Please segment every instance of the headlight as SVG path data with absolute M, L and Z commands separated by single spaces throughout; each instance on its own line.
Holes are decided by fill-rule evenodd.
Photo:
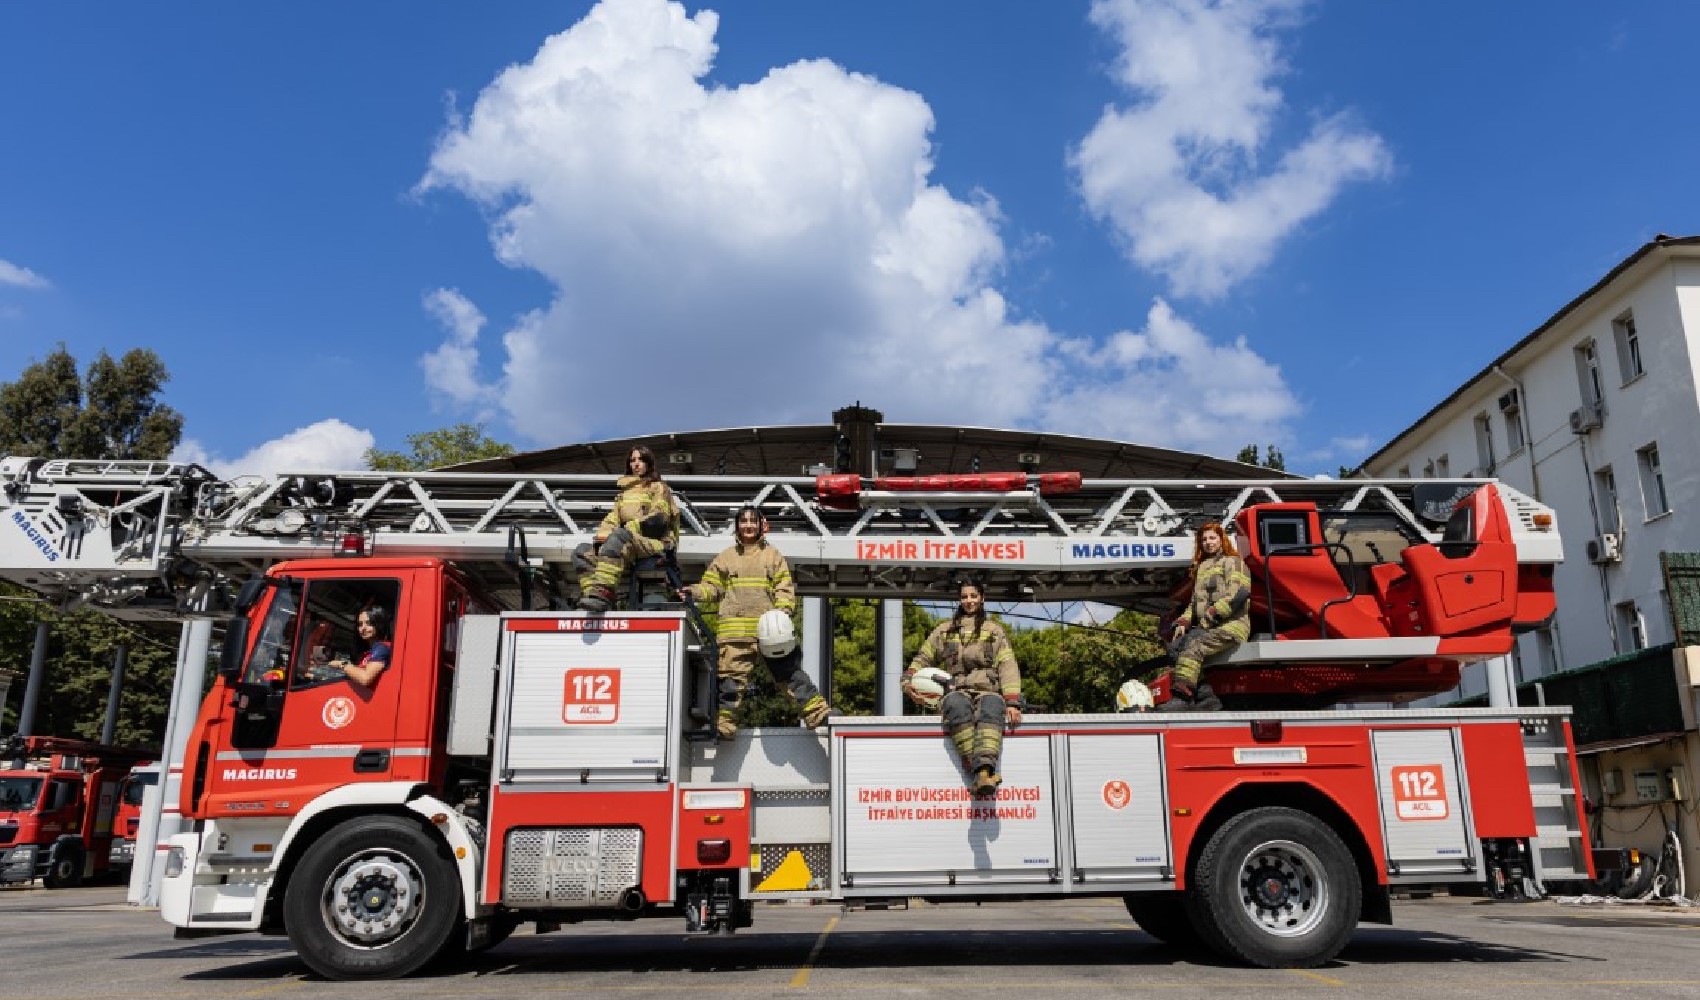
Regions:
M 182 847 L 173 847 L 168 849 L 164 874 L 164 878 L 174 878 L 180 876 L 184 869 L 185 855 Z

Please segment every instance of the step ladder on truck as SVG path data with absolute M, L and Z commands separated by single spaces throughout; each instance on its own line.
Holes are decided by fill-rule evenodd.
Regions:
M 1254 578 L 1254 639 L 1209 670 L 1230 711 L 1171 715 L 1031 715 L 1006 739 L 999 797 L 976 802 L 934 717 L 833 718 L 823 732 L 771 728 L 713 740 L 714 656 L 683 610 L 655 603 L 596 615 L 511 608 L 563 603 L 559 570 L 608 505 L 601 477 L 313 474 L 227 485 L 189 467 L 100 469 L 5 460 L 0 493 L 46 545 L 0 537 L 0 572 L 46 593 L 71 586 L 121 615 L 228 614 L 219 674 L 190 732 L 180 807 L 195 827 L 169 841 L 161 913 L 182 932 L 284 932 L 315 971 L 342 980 L 404 975 L 436 957 L 489 947 L 521 924 L 669 916 L 702 933 L 747 927 L 760 900 L 1122 898 L 1139 926 L 1167 942 L 1197 942 L 1252 965 L 1308 967 L 1333 958 L 1359 922 L 1390 922 L 1393 889 L 1451 883 L 1519 893 L 1591 874 L 1566 710 L 1353 708 L 1451 688 L 1461 663 L 1508 653 L 1513 635 L 1552 614 L 1551 566 L 1562 556 L 1550 509 L 1490 482 L 1036 482 L 1028 477 L 962 482 L 674 479 L 686 509 L 678 559 L 692 575 L 727 542 L 738 505 L 761 503 L 804 593 L 941 598 L 962 571 L 986 575 L 993 594 L 1037 600 L 1085 597 L 1159 609 L 1191 563 L 1191 527 L 1205 519 L 1231 521 Z M 394 610 L 392 665 L 370 689 L 310 668 L 350 649 L 355 615 L 376 603 Z

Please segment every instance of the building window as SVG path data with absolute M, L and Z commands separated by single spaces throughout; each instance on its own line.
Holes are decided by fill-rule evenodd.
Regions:
M 1647 645 L 1644 623 L 1634 601 L 1626 601 L 1616 605 L 1618 632 L 1619 652 L 1625 653 L 1645 649 Z
M 1636 323 L 1632 312 L 1627 311 L 1611 323 L 1613 330 L 1619 357 L 1623 381 L 1627 383 L 1644 374 L 1644 370 Z
M 1400 466 L 1396 473 L 1396 478 L 1403 479 L 1407 479 L 1411 478 L 1410 465 Z
M 1474 423 L 1479 475 L 1488 476 L 1493 474 L 1496 466 L 1490 417 L 1485 412 L 1474 417 Z
M 1650 444 L 1637 451 L 1643 498 L 1647 518 L 1650 519 L 1670 511 L 1658 448 L 1656 444 Z
M 1600 407 L 1603 401 L 1603 391 L 1595 341 L 1589 340 L 1576 347 L 1576 357 L 1582 402 L 1587 406 Z
M 1435 477 L 1444 479 L 1450 477 L 1449 460 L 1448 455 L 1440 455 L 1435 460 Z
M 1506 424 L 1506 433 L 1508 445 L 1508 454 L 1514 454 L 1523 448 L 1525 443 L 1520 416 L 1520 397 L 1517 389 L 1512 389 L 1499 397 L 1498 403 Z
M 1426 461 L 1422 471 L 1423 478 L 1435 478 L 1435 461 L 1431 458 Z
M 1622 524 L 1622 516 L 1615 475 L 1612 469 L 1608 466 L 1595 471 L 1596 490 L 1601 530 L 1611 532 L 1617 532 Z

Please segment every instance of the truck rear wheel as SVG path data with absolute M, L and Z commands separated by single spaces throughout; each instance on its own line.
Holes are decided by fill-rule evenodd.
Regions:
M 347 821 L 318 838 L 304 853 L 289 882 L 284 901 L 285 928 L 300 957 L 314 971 L 332 980 L 394 978 L 412 973 L 438 954 L 459 922 L 461 903 L 458 877 L 445 844 L 409 820 L 392 816 L 368 816 Z
M 1203 947 L 1204 943 L 1184 905 L 1181 893 L 1171 892 L 1142 892 L 1125 894 L 1123 899 L 1127 912 L 1141 931 L 1165 944 L 1184 949 L 1195 949 Z
M 67 846 L 57 852 L 43 880 L 45 887 L 50 889 L 75 888 L 81 884 L 84 878 L 85 858 L 81 848 Z
M 1267 968 L 1300 968 L 1317 966 L 1334 958 L 1347 943 L 1357 923 L 1362 903 L 1362 886 L 1350 851 L 1329 826 L 1309 813 L 1285 807 L 1262 807 L 1235 817 L 1218 829 L 1200 853 L 1185 904 L 1204 942 L 1226 958 Z

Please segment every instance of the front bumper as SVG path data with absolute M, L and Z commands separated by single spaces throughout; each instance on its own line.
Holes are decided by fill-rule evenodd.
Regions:
M 9 884 L 30 881 L 44 873 L 40 870 L 45 864 L 47 855 L 38 845 L 17 845 L 0 849 L 0 884 Z

